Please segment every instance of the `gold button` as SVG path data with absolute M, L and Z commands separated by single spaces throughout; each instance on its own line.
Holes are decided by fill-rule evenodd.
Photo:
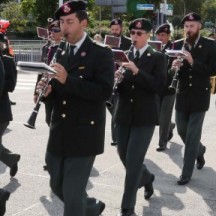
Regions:
M 132 85 L 132 89 L 136 88 L 134 87 L 136 86 Z
M 95 122 L 93 121 L 91 121 L 91 125 L 94 125 Z
M 64 105 L 66 105 L 67 102 L 65 100 L 61 103 Z
M 205 89 L 208 90 L 208 88 Z
M 78 77 L 82 79 L 84 77 L 81 75 Z
M 189 85 L 190 86 L 192 86 L 191 82 Z
M 133 103 L 133 99 L 130 99 L 130 102 Z
M 65 118 L 66 116 L 67 115 L 63 113 L 61 116 L 63 117 L 61 118 Z
M 193 76 L 189 76 L 190 80 L 192 77 Z

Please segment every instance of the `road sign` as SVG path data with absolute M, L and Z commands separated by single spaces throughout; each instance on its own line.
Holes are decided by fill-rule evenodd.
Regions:
M 96 0 L 95 3 L 96 5 L 101 6 L 126 6 L 127 2 L 127 0 Z
M 125 6 L 116 6 L 112 7 L 112 12 L 115 13 L 123 13 L 127 12 L 127 7 Z
M 169 16 L 172 16 L 173 14 L 173 4 L 165 4 L 161 3 L 160 6 L 160 12 L 165 14 Z
M 154 4 L 137 4 L 137 10 L 154 10 Z

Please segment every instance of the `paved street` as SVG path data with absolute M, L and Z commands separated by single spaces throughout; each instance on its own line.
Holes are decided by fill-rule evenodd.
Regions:
M 12 151 L 21 154 L 21 159 L 19 163 L 19 170 L 15 178 L 10 178 L 9 174 L 9 170 L 4 164 L 0 163 L 0 169 L 1 177 L 0 186 L 10 191 L 12 195 L 7 203 L 7 211 L 6 216 L 62 216 L 62 203 L 51 193 L 49 185 L 49 177 L 46 171 L 43 170 L 44 161 L 44 157 L 48 135 L 48 128 L 44 120 L 44 107 L 42 104 L 36 123 L 36 130 L 32 130 L 22 125 L 26 122 L 32 111 L 34 105 L 32 100 L 36 75 L 19 73 L 17 86 L 15 91 L 10 96 L 11 100 L 17 102 L 17 105 L 13 106 L 14 121 L 9 125 L 7 132 L 3 137 L 3 144 Z M 202 142 L 208 147 L 205 155 L 206 161 L 205 167 L 199 171 L 195 168 L 193 177 L 190 183 L 185 186 L 178 186 L 176 182 L 181 172 L 183 148 L 183 144 L 178 135 L 175 127 L 174 136 L 168 145 L 168 149 L 164 153 L 160 153 L 155 150 L 158 143 L 158 127 L 157 127 L 147 155 L 145 163 L 151 171 L 155 174 L 156 178 L 154 184 L 155 192 L 152 198 L 147 202 L 143 197 L 144 191 L 140 188 L 137 198 L 136 211 L 137 215 L 152 216 L 216 216 L 216 162 L 215 158 L 216 146 L 216 122 L 215 95 L 212 97 L 210 110 L 207 112 L 203 130 Z M 125 172 L 116 152 L 116 148 L 111 146 L 110 116 L 108 112 L 107 115 L 105 153 L 97 157 L 88 186 L 88 195 L 97 197 L 106 203 L 106 208 L 102 216 L 115 216 L 119 211 L 124 184 L 124 178 Z

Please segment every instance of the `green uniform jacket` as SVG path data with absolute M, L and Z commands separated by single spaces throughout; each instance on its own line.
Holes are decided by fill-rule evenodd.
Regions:
M 198 112 L 207 111 L 209 107 L 210 101 L 210 88 L 211 90 L 210 81 L 210 76 L 216 75 L 216 44 L 213 40 L 202 37 L 201 36 L 199 40 L 194 49 L 193 47 L 190 52 L 194 60 L 192 68 L 186 60 L 183 61 L 183 65 L 180 69 L 179 74 L 179 82 L 177 90 L 176 101 L 176 110 L 183 112 Z M 181 49 L 183 45 L 183 40 L 179 40 L 174 43 L 174 49 Z
M 48 141 L 48 151 L 54 154 L 67 157 L 76 156 L 90 156 L 103 153 L 104 149 L 104 145 L 106 113 L 106 107 L 105 103 L 109 98 L 111 94 L 114 78 L 114 69 L 113 54 L 110 48 L 104 47 L 95 43 L 88 37 L 87 37 L 73 58 L 74 59 L 69 59 L 68 54 L 68 43 L 63 50 L 61 57 L 58 61 L 61 64 L 66 68 L 68 75 L 66 82 L 64 85 L 53 79 L 52 84 L 53 91 L 50 97 L 53 101 L 53 111 L 51 119 L 49 140 Z

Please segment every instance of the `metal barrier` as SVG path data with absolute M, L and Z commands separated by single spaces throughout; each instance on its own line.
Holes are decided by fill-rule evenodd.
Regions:
M 12 46 L 14 53 L 14 58 L 15 62 L 20 61 L 25 61 L 40 62 L 41 58 L 42 50 L 43 45 L 47 42 L 46 41 L 40 40 L 10 40 L 10 45 Z

